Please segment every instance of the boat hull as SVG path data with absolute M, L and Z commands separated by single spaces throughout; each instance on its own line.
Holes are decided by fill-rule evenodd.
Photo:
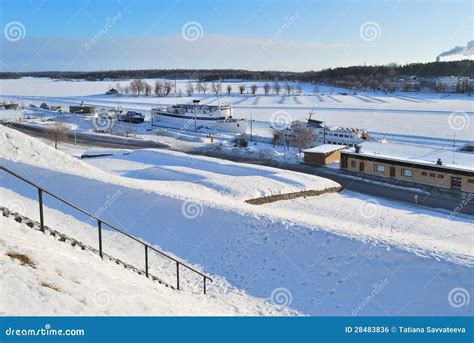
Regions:
M 244 120 L 216 118 L 208 118 L 201 116 L 195 116 L 197 117 L 182 115 L 178 116 L 165 114 L 158 112 L 152 113 L 154 125 L 164 125 L 171 124 L 171 126 L 186 130 L 205 129 L 242 134 L 246 134 L 246 121 Z

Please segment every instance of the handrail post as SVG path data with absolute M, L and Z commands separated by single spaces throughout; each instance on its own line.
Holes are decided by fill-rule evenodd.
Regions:
M 99 247 L 99 254 L 102 259 L 103 259 L 102 244 L 102 232 L 101 223 L 103 223 L 99 220 L 97 220 L 98 224 L 98 229 Z
M 181 289 L 180 288 L 179 275 L 179 263 L 180 262 L 176 261 L 176 267 L 177 283 L 177 290 Z
M 43 206 L 43 202 L 42 189 L 40 188 L 38 188 L 38 197 L 39 205 L 40 223 L 40 229 L 43 233 L 45 231 L 44 226 L 44 221 Z
M 149 246 L 145 245 L 145 271 L 147 279 L 149 277 L 148 270 L 148 247 Z
M 206 294 L 206 279 L 207 279 L 205 275 L 203 278 L 203 284 L 204 294 Z

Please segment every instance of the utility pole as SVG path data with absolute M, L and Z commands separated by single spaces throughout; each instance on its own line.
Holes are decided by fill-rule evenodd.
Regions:
M 250 128 L 251 134 L 249 135 L 251 135 L 250 139 L 252 143 L 253 141 L 253 116 L 251 111 L 250 118 Z
M 323 124 L 323 144 L 326 144 L 326 122 L 324 117 Z
M 456 139 L 456 135 L 454 132 L 453 137 L 453 147 L 452 162 L 454 165 L 455 161 L 455 145 Z
M 194 120 L 195 132 L 197 132 L 197 115 L 195 106 L 193 110 L 194 114 Z

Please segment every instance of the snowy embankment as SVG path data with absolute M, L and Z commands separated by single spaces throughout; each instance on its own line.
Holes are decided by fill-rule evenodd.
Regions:
M 283 295 L 285 304 L 305 314 L 320 315 L 349 315 L 374 291 L 375 285 L 383 281 L 383 291 L 377 287 L 378 297 L 356 312 L 361 315 L 468 315 L 474 313 L 473 304 L 458 309 L 449 305 L 447 297 L 451 289 L 462 287 L 474 293 L 472 274 L 474 236 L 470 218 L 433 211 L 345 192 L 277 202 L 258 206 L 246 204 L 243 200 L 262 194 L 292 189 L 313 183 L 320 186 L 327 180 L 268 168 L 225 162 L 210 158 L 190 156 L 173 152 L 147 150 L 81 161 L 13 130 L 0 128 L 1 163 L 17 171 L 48 189 L 93 212 L 99 212 L 101 217 L 194 265 L 200 266 L 204 272 L 223 276 L 232 285 L 255 297 L 274 299 Z M 29 200 L 37 198 L 34 190 L 10 177 L 2 177 L 2 193 L 2 203 L 30 210 Z M 81 220 L 85 220 L 74 211 L 46 198 L 46 206 Z M 46 213 L 46 224 L 58 230 L 62 219 L 60 214 Z M 81 231 L 96 237 L 96 229 L 89 225 Z M 219 292 L 218 282 L 210 285 L 209 292 Z M 30 216 L 37 220 L 37 206 L 32 206 Z M 103 249 L 112 249 L 106 242 Z M 72 223 L 67 228 L 80 227 Z
M 2 235 L 0 242 L 0 265 L 2 270 L 0 294 L 1 302 L 0 315 L 159 315 L 164 316 L 181 315 L 218 316 L 233 315 L 293 315 L 298 313 L 252 297 L 232 287 L 221 278 L 216 278 L 212 294 L 204 295 L 184 290 L 175 291 L 106 260 L 102 261 L 99 256 L 58 241 L 51 237 L 17 222 L 12 217 L 8 218 L 0 216 L 0 224 Z M 72 234 L 83 242 L 92 241 L 91 231 L 84 228 L 84 224 L 59 212 L 48 209 L 45 213 L 54 219 L 53 223 L 58 230 Z M 130 242 L 109 232 L 105 232 L 109 253 L 113 254 L 130 248 Z M 38 205 L 23 198 L 28 204 L 28 212 Z M 139 257 L 133 249 L 128 255 L 137 262 Z M 2 194 L 2 197 L 13 194 Z
M 130 187 L 147 190 L 153 190 L 165 195 L 176 196 L 186 199 L 198 197 L 203 201 L 219 202 L 224 205 L 236 201 L 243 201 L 254 198 L 309 190 L 322 191 L 327 188 L 340 187 L 336 182 L 315 176 L 261 166 L 243 165 L 217 159 L 199 157 L 171 151 L 153 150 L 138 150 L 132 154 L 124 156 L 119 160 L 92 159 L 86 163 L 54 149 L 17 131 L 0 126 L 1 157 L 14 161 L 18 161 L 53 170 L 73 174 Z M 116 176 L 112 173 L 117 173 L 127 177 Z M 100 168 L 91 166 L 92 163 Z

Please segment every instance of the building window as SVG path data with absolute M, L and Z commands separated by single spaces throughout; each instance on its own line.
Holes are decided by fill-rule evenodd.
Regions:
M 402 167 L 401 171 L 401 175 L 407 177 L 412 177 L 413 175 L 413 171 L 410 169 L 403 169 Z
M 421 172 L 422 176 L 426 176 L 429 174 L 426 172 L 422 172 L 422 174 Z
M 385 170 L 385 166 L 383 165 L 378 164 L 374 164 L 374 171 L 383 173 Z
M 356 161 L 355 160 L 351 160 L 351 168 L 356 168 Z
M 474 179 L 468 179 L 467 182 L 469 183 L 473 183 L 474 185 Z
M 444 177 L 444 175 L 443 174 L 439 174 L 436 176 L 440 179 L 443 179 Z
M 434 173 L 429 173 L 430 178 L 431 177 L 435 177 L 437 175 Z

